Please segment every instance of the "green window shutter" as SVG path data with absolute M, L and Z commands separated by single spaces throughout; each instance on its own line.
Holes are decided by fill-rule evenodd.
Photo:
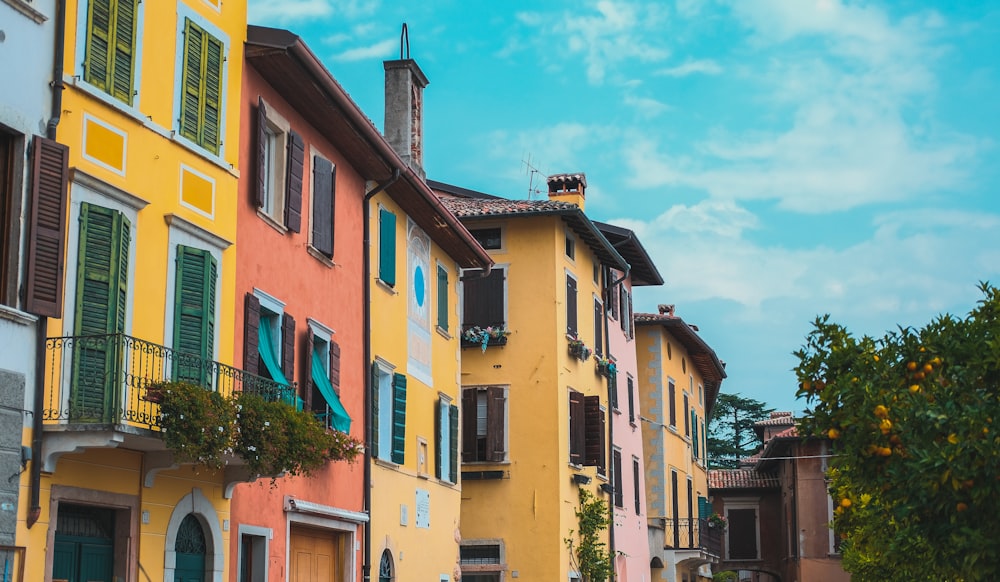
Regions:
M 205 384 L 208 379 L 205 375 L 205 361 L 210 359 L 214 338 L 214 310 L 217 268 L 215 260 L 208 251 L 178 244 L 176 262 L 173 349 L 184 354 L 175 356 L 177 378 Z
M 392 443 L 391 462 L 402 465 L 405 459 L 406 402 L 406 391 L 407 379 L 404 374 L 394 373 L 393 379 Z
M 448 329 L 448 296 L 449 290 L 448 271 L 438 264 L 437 271 L 437 326 L 446 332 Z
M 691 418 L 691 423 L 693 426 L 692 431 L 692 435 L 693 449 L 694 457 L 697 458 L 699 450 L 698 441 L 698 427 L 696 414 L 693 408 L 690 412 Z
M 74 330 L 76 336 L 97 336 L 123 333 L 125 329 L 125 316 L 127 308 L 127 284 L 130 235 L 130 223 L 120 212 L 86 203 L 81 205 Z M 73 364 L 74 376 L 71 415 L 80 420 L 109 421 L 115 399 L 118 360 L 115 342 L 103 339 L 84 343 L 85 349 L 75 350 Z
M 88 5 L 87 39 L 85 51 L 84 70 L 84 77 L 85 81 L 104 91 L 110 92 L 109 78 L 112 66 L 109 53 L 114 33 L 114 24 L 112 20 L 112 0 L 89 0 Z
M 369 444 L 373 458 L 379 458 L 379 427 L 379 367 L 373 362 L 371 365 L 371 384 L 370 388 L 371 400 L 370 432 L 371 436 Z
M 223 64 L 225 59 L 224 46 L 221 41 L 203 32 L 205 39 L 204 74 L 204 81 L 202 119 L 202 135 L 199 144 L 218 155 L 221 144 L 221 123 Z
M 198 144 L 201 124 L 200 116 L 202 83 L 202 56 L 204 41 L 204 32 L 189 19 L 185 19 L 184 30 L 184 47 L 181 96 L 181 109 L 179 123 L 179 131 L 180 135 Z
M 459 422 L 459 407 L 453 404 L 449 408 L 450 444 L 449 442 L 450 468 L 448 479 L 453 483 L 458 483 L 458 476 Z
M 115 19 L 113 33 L 111 37 L 113 41 L 113 51 L 112 72 L 109 76 L 111 93 L 114 97 L 130 105 L 133 103 L 134 61 L 134 54 L 138 0 L 117 0 L 115 8 Z
M 379 216 L 379 279 L 384 283 L 391 286 L 395 286 L 396 256 L 396 216 L 391 212 L 385 209 L 380 209 Z
M 443 423 L 447 422 L 447 419 L 442 418 L 442 401 L 440 398 L 435 401 L 434 422 L 435 471 L 435 477 L 441 480 L 442 474 L 443 462 L 445 455 L 444 447 L 447 444 L 442 441 L 442 429 Z

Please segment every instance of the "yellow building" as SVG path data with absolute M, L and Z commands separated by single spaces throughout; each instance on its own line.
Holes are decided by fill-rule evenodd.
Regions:
M 706 427 L 722 381 L 726 376 L 724 365 L 713 350 L 697 333 L 697 329 L 675 315 L 673 305 L 660 305 L 658 314 L 635 313 L 638 366 L 638 390 L 640 397 L 645 464 L 645 484 L 653 579 L 674 582 L 693 582 L 711 578 L 711 564 L 718 563 L 721 539 L 720 530 L 710 527 L 707 518 L 711 512 L 708 496 Z
M 19 539 L 27 539 L 26 580 L 227 579 L 229 485 L 243 476 L 235 465 L 219 471 L 179 463 L 164 444 L 157 404 L 145 392 L 151 382 L 183 379 L 226 394 L 248 380 L 232 363 L 236 218 L 242 49 L 246 33 L 246 5 L 212 0 L 143 3 L 136 0 L 68 0 L 66 7 L 61 103 L 57 140 L 69 148 L 69 201 L 65 234 L 65 308 L 60 319 L 49 319 L 44 367 L 43 442 L 37 469 L 21 479 L 29 502 L 19 515 Z
M 403 170 L 389 185 L 374 185 L 368 205 L 369 275 L 369 320 L 372 375 L 367 409 L 371 411 L 367 452 L 370 472 L 370 537 L 366 545 L 372 578 L 404 582 L 457 580 L 458 576 L 458 533 L 461 503 L 459 468 L 459 352 L 460 318 L 458 289 L 461 268 L 488 268 L 491 258 L 453 215 L 442 206 L 423 180 L 420 151 L 420 94 L 428 82 L 414 60 L 386 61 L 386 135 Z
M 549 177 L 549 200 L 508 200 L 439 183 L 431 184 L 481 243 L 496 263 L 491 271 L 463 271 L 462 434 L 462 581 L 471 582 L 510 580 L 569 580 L 579 578 L 579 563 L 564 541 L 570 537 L 578 547 L 580 488 L 592 493 L 608 507 L 610 486 L 607 429 L 609 387 L 593 356 L 606 355 L 604 297 L 607 267 L 625 271 L 626 263 L 584 213 L 586 179 L 581 173 Z M 607 545 L 607 529 L 599 537 Z

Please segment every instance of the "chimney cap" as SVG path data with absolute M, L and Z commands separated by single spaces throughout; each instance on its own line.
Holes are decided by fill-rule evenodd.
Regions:
M 550 192 L 554 192 L 560 190 L 570 190 L 587 187 L 586 177 L 584 173 L 567 173 L 565 174 L 555 174 L 547 177 L 547 182 Z

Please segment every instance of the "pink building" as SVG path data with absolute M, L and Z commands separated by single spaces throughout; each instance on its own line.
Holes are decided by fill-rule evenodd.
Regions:
M 603 313 L 599 320 L 606 328 L 607 345 L 604 356 L 615 359 L 616 378 L 612 385 L 610 434 L 613 481 L 613 509 L 612 547 L 615 552 L 615 569 L 617 580 L 643 582 L 650 580 L 650 555 L 648 541 L 647 512 L 644 482 L 645 471 L 637 378 L 638 374 L 632 305 L 633 287 L 663 285 L 663 280 L 648 254 L 631 230 L 604 223 L 595 223 L 605 237 L 629 263 L 631 269 L 626 273 L 610 269 L 606 284 L 606 298 L 594 298 L 596 313 Z

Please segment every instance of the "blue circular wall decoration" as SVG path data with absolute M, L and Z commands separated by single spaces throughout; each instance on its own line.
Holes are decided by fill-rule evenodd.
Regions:
M 416 266 L 414 270 L 413 281 L 415 299 L 418 306 L 423 306 L 425 298 L 425 282 L 423 269 L 419 266 Z

